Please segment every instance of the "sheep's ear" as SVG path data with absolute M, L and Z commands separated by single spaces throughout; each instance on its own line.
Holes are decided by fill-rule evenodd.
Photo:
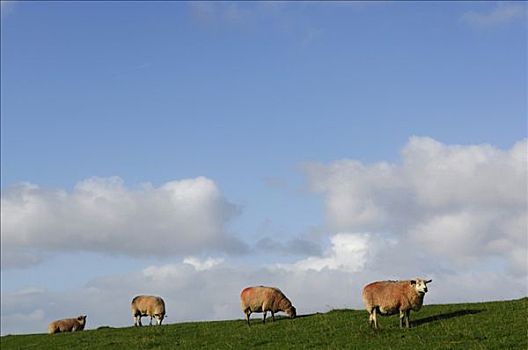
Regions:
M 412 285 L 416 284 L 416 280 L 411 280 L 410 283 Z
M 432 282 L 432 279 L 424 282 L 427 283 L 425 284 L 430 283 Z

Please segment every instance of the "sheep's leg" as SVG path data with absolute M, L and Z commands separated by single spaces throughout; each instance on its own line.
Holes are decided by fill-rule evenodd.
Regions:
M 246 320 L 249 327 L 250 325 L 250 316 L 252 312 L 250 308 L 249 307 L 244 310 L 243 311 L 246 317 Z
M 373 315 L 372 313 L 374 324 L 374 328 L 377 329 L 378 329 L 377 311 L 377 310 L 377 307 L 373 309 Z
M 263 323 L 265 323 L 267 314 L 267 311 L 264 311 L 263 319 Z
M 372 309 L 367 309 L 368 314 L 369 313 L 368 324 L 371 328 L 372 326 L 373 320 Z
M 274 312 L 272 311 L 271 312 L 272 317 L 274 323 L 275 321 Z
M 249 308 L 245 310 L 246 318 L 248 326 L 250 326 L 250 317 L 251 311 Z
M 151 315 L 150 318 L 149 326 L 152 326 L 152 321 L 153 317 Z
M 410 310 L 407 310 L 405 313 L 406 327 L 409 328 L 410 328 L 410 323 L 409 325 L 410 321 L 409 322 L 410 314 Z
M 404 320 L 406 316 L 406 312 L 402 310 L 400 310 L 399 318 L 400 324 L 400 328 L 403 328 L 403 320 Z

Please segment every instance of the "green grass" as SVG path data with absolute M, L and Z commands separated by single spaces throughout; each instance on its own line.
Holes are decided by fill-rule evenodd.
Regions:
M 523 349 L 528 349 L 528 297 L 518 300 L 481 303 L 438 305 L 425 305 L 419 313 L 411 313 L 411 329 L 400 329 L 398 316 L 380 318 L 380 329 L 376 331 L 367 327 L 367 311 L 349 310 L 336 310 L 323 314 L 303 315 L 293 320 L 283 318 L 264 324 L 258 319 L 253 319 L 249 328 L 243 320 L 183 323 L 152 327 L 106 328 L 81 332 L 52 335 L 42 334 L 5 336 L 1 338 L 1 349 L 169 349 L 177 348 L 196 349 L 217 349 L 282 348 L 317 349 Z

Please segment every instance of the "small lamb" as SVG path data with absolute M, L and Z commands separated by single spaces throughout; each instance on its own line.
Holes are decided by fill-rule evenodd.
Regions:
M 76 318 L 62 319 L 51 322 L 48 326 L 48 333 L 51 334 L 62 332 L 69 332 L 82 331 L 86 324 L 86 315 L 81 315 Z

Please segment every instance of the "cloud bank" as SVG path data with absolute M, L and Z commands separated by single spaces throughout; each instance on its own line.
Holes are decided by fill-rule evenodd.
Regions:
M 410 248 L 427 253 L 441 261 L 453 262 L 453 267 L 465 267 L 479 263 L 481 259 L 497 257 L 506 260 L 509 267 L 508 272 L 521 276 L 526 276 L 527 222 L 527 140 L 520 141 L 506 152 L 489 145 L 474 145 L 468 146 L 446 145 L 426 137 L 412 137 L 402 152 L 402 160 L 400 164 L 381 163 L 366 165 L 353 160 L 341 160 L 327 165 L 315 163 L 306 165 L 310 189 L 324 198 L 327 222 L 331 232 L 364 232 L 390 236 L 397 239 L 401 249 Z
M 39 262 L 46 252 L 87 251 L 134 256 L 166 256 L 174 254 L 192 254 L 209 250 L 235 253 L 245 250 L 245 245 L 226 232 L 226 223 L 237 214 L 238 208 L 224 199 L 214 182 L 204 177 L 168 182 L 158 187 L 146 184 L 134 189 L 126 187 L 119 177 L 93 178 L 79 182 L 72 191 L 46 189 L 27 183 L 12 186 L 2 193 L 1 206 L 2 250 L 2 267 L 20 266 Z

